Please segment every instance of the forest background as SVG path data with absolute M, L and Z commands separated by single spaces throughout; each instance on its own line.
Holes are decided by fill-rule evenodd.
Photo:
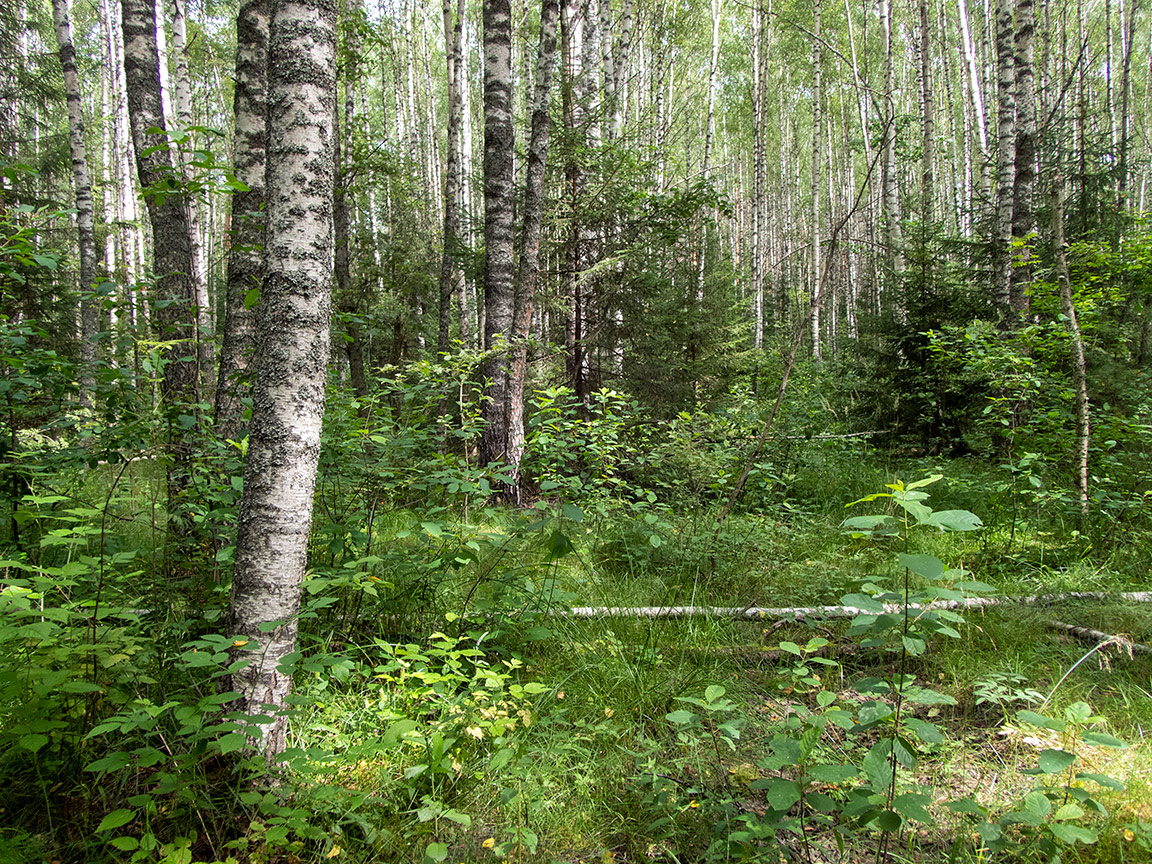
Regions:
M 0 590 L 0 772 L 8 789 L 0 861 L 570 860 L 1145 860 L 1152 851 L 1149 780 L 1148 574 L 1152 238 L 1146 218 L 1152 105 L 1152 16 L 1134 0 L 696 3 L 647 0 L 269 3 L 22 0 L 0 10 L 0 494 L 5 502 Z

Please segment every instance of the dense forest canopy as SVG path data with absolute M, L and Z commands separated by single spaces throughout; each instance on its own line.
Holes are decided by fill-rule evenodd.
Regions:
M 0 836 L 0 861 L 601 860 L 1142 860 L 1151 854 L 1147 575 L 1152 559 L 1152 226 L 1152 13 L 1135 0 L 752 0 L 443 0 L 239 0 L 239 7 L 206 0 L 13 0 L 0 11 L 0 775 L 14 792 Z

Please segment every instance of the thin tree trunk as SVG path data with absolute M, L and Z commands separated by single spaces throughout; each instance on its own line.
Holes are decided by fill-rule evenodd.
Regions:
M 182 418 L 198 414 L 199 392 L 195 351 L 193 315 L 192 253 L 187 218 L 187 203 L 180 194 L 147 194 L 146 201 L 152 228 L 156 335 L 168 345 L 161 392 L 168 429 L 167 449 L 172 461 L 167 470 L 169 538 L 177 541 L 165 564 L 171 574 L 176 566 L 180 542 L 190 531 L 179 506 L 189 486 L 194 427 Z M 151 0 L 122 0 L 126 86 L 139 178 L 144 189 L 160 188 L 173 171 L 162 108 L 155 8 Z
M 1003 320 L 1010 314 L 1012 253 L 1011 248 L 1016 138 L 1015 73 L 1013 50 L 1013 25 L 1011 0 L 996 0 L 996 34 L 998 121 L 997 176 L 997 201 L 992 244 L 992 276 L 993 300 Z
M 1033 191 L 1036 175 L 1036 113 L 1033 42 L 1035 19 L 1033 0 L 1017 0 L 1015 30 L 1016 139 L 1015 144 L 1015 176 L 1012 200 L 1012 240 L 1013 250 L 1010 283 L 1010 306 L 1013 316 L 1019 318 L 1028 310 L 1032 271 L 1031 236 L 1035 226 L 1035 216 L 1033 206 Z
M 333 235 L 332 211 L 336 100 L 336 10 L 334 0 L 276 0 L 270 24 L 268 83 L 266 276 L 263 287 L 258 365 L 230 604 L 232 629 L 247 665 L 233 674 L 233 688 L 241 694 L 237 708 L 246 714 L 274 718 L 250 720 L 249 732 L 261 751 L 273 758 L 286 748 L 287 720 L 282 711 L 291 688 L 291 672 L 280 665 L 296 648 L 300 589 L 306 563 L 329 353 Z
M 1077 438 L 1076 443 L 1076 480 L 1080 495 L 1082 517 L 1087 518 L 1089 510 L 1088 464 L 1090 445 L 1090 406 L 1087 385 L 1087 373 L 1084 347 L 1075 306 L 1073 301 L 1069 274 L 1065 251 L 1063 191 L 1064 184 L 1063 171 L 1058 162 L 1052 184 L 1051 200 L 1052 208 L 1052 238 L 1056 273 L 1059 285 L 1061 305 L 1070 339 L 1073 382 L 1075 393 Z
M 514 194 L 513 153 L 514 146 L 511 51 L 512 22 L 509 0 L 490 0 L 484 4 L 484 100 L 485 134 L 484 138 L 485 244 L 484 291 L 485 315 L 484 348 L 490 353 L 483 366 L 482 378 L 487 382 L 489 401 L 485 402 L 482 414 L 486 422 L 480 445 L 480 458 L 485 463 L 508 459 L 507 429 L 504 422 L 507 354 L 506 350 L 494 350 L 511 335 L 514 299 L 513 198 Z
M 53 0 L 52 6 L 59 57 L 63 69 L 69 128 L 69 142 L 75 198 L 79 248 L 80 332 L 80 403 L 87 408 L 94 408 L 95 371 L 97 359 L 96 340 L 99 327 L 98 309 L 93 290 L 96 274 L 96 250 L 92 191 L 85 142 L 85 128 L 75 51 L 73 47 L 67 0 Z
M 811 253 L 812 259 L 810 296 L 812 300 L 810 321 L 811 355 L 813 359 L 821 360 L 821 304 L 816 301 L 820 294 L 820 281 L 822 273 L 821 258 L 820 184 L 821 170 L 822 120 L 822 67 L 821 0 L 813 0 L 814 21 L 812 51 L 813 77 L 813 110 L 811 176 L 812 221 L 811 230 Z
M 270 0 L 246 0 L 241 4 L 237 20 L 237 50 L 235 67 L 233 165 L 236 179 L 247 187 L 234 193 L 231 200 L 231 233 L 227 266 L 222 343 L 215 403 L 216 429 L 222 440 L 234 440 L 244 433 L 242 397 L 250 390 L 249 371 L 256 343 L 257 313 L 264 259 L 265 223 L 265 197 L 266 107 Z
M 519 469 L 524 450 L 523 399 L 527 367 L 527 344 L 539 271 L 540 240 L 546 188 L 546 171 L 550 132 L 550 91 L 556 52 L 559 0 L 542 0 L 540 19 L 540 34 L 528 155 L 522 229 L 515 295 L 510 367 L 506 389 L 505 423 L 506 427 L 506 461 L 510 478 L 507 490 L 519 502 Z
M 453 24 L 452 0 L 443 0 L 443 15 L 448 87 L 447 163 L 444 192 L 443 246 L 439 279 L 439 325 L 437 351 L 446 354 L 450 348 L 451 310 L 454 289 L 458 287 L 454 278 L 458 268 L 460 238 L 460 131 L 463 103 L 460 90 L 468 84 L 461 78 L 462 54 L 462 34 L 465 5 L 464 0 L 459 0 L 457 13 Z

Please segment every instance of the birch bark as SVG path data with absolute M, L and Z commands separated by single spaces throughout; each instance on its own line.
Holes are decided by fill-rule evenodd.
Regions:
M 504 421 L 508 356 L 506 350 L 496 350 L 511 334 L 514 298 L 513 197 L 514 193 L 511 40 L 512 26 L 510 0 L 487 0 L 484 5 L 484 105 L 485 127 L 484 145 L 485 237 L 484 297 L 485 309 L 484 349 L 490 353 L 483 367 L 482 377 L 488 384 L 489 401 L 485 403 L 482 414 L 487 424 L 480 441 L 480 458 L 485 463 L 506 459 L 508 454 L 507 430 Z
M 63 71 L 68 115 L 70 156 L 77 214 L 76 219 L 79 245 L 80 341 L 80 403 L 87 408 L 94 407 L 96 352 L 96 338 L 99 327 L 97 304 L 93 296 L 97 256 L 95 239 L 92 190 L 85 143 L 85 129 L 75 51 L 73 47 L 68 5 L 68 0 L 53 0 L 52 6 L 59 57 Z
M 266 102 L 270 0 L 243 0 L 237 19 L 237 47 L 235 68 L 233 166 L 236 178 L 248 188 L 232 195 L 231 238 L 227 266 L 222 343 L 215 403 L 216 432 L 224 441 L 241 436 L 243 407 L 241 399 L 249 389 L 250 364 L 255 347 L 257 323 L 256 305 L 261 285 L 265 224 L 265 200 Z
M 336 95 L 335 62 L 336 0 L 275 0 L 270 23 L 267 112 L 267 245 L 253 410 L 230 605 L 232 627 L 248 665 L 233 675 L 233 688 L 241 694 L 238 709 L 253 718 L 249 732 L 259 749 L 272 758 L 286 748 L 287 720 L 282 710 L 291 687 L 291 671 L 280 664 L 296 647 L 300 589 L 305 567 L 324 403 L 325 376 L 328 362 L 333 256 L 333 189 Z

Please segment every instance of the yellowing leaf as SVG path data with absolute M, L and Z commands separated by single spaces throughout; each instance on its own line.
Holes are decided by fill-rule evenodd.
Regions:
M 482 847 L 486 849 L 490 849 L 494 848 L 495 844 L 495 838 L 491 837 L 483 841 Z
M 337 857 L 341 854 L 342 850 L 338 845 L 334 845 L 325 856 L 328 859 L 332 859 Z
M 232 643 L 234 647 L 238 647 L 236 648 L 242 647 L 248 644 L 249 640 L 245 639 L 237 639 Z M 337 846 L 333 848 L 338 848 Z

